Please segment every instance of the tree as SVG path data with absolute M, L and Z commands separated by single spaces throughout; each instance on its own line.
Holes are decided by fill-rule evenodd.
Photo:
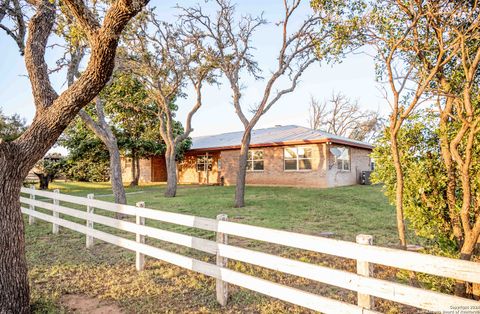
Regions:
M 22 56 L 24 55 L 25 49 L 25 39 L 27 30 L 26 26 L 25 15 L 23 8 L 24 5 L 21 4 L 20 0 L 0 0 L 0 29 L 6 32 L 6 34 L 14 40 L 17 45 Z M 14 25 L 11 27 L 8 26 L 9 22 Z M 6 19 L 10 21 L 6 23 L 4 21 Z
M 54 156 L 50 155 L 39 161 L 35 166 L 34 171 L 35 175 L 39 178 L 40 188 L 41 190 L 45 190 L 49 188 L 49 183 L 51 182 L 64 172 L 65 166 L 65 161 L 62 157 L 58 156 Z
M 479 186 L 477 170 L 478 166 L 477 151 L 480 120 L 478 109 L 480 49 L 478 39 L 480 32 L 479 8 L 476 1 L 451 2 L 446 0 L 432 3 L 398 3 L 399 10 L 409 17 L 415 17 L 416 23 L 408 28 L 408 39 L 399 49 L 407 58 L 403 59 L 408 66 L 408 75 L 415 80 L 416 90 L 409 90 L 407 100 L 414 100 L 418 95 L 419 87 L 424 86 L 422 92 L 430 96 L 438 115 L 436 128 L 443 172 L 430 179 L 436 184 L 445 185 L 446 208 L 444 213 L 461 258 L 467 260 L 471 259 L 480 233 L 480 203 L 478 197 Z M 411 112 L 407 107 L 400 106 L 397 115 L 391 119 L 391 130 L 402 132 L 402 124 Z M 405 169 L 400 160 L 394 162 L 397 171 L 396 178 L 397 185 L 400 177 L 403 183 Z M 458 281 L 454 292 L 458 295 L 465 295 L 466 284 Z M 426 206 L 435 203 L 427 192 L 419 206 Z M 397 198 L 397 208 L 408 203 L 409 199 Z M 397 78 L 402 76 L 391 71 Z M 401 172 L 399 177 L 398 168 Z
M 361 141 L 370 141 L 376 138 L 381 128 L 382 120 L 377 112 L 366 110 L 361 110 L 358 102 L 354 102 L 341 93 L 333 93 L 328 103 L 326 102 L 321 103 L 316 99 L 312 97 L 310 105 L 310 114 L 309 121 L 311 129 L 322 130 L 337 135 L 347 137 Z
M 405 217 L 417 235 L 429 239 L 444 252 L 457 251 L 449 216 L 446 194 L 447 172 L 441 155 L 438 123 L 439 116 L 434 107 L 427 110 L 420 110 L 406 119 L 399 132 L 398 137 L 402 168 L 405 177 L 404 200 L 404 209 Z M 375 161 L 375 170 L 372 175 L 372 182 L 383 184 L 385 193 L 392 202 L 396 202 L 396 173 L 390 148 L 391 144 L 390 129 L 386 127 L 376 143 L 372 156 Z
M 428 26 L 435 41 L 427 53 L 440 53 L 445 50 L 445 45 L 455 45 L 456 51 L 455 57 L 449 60 L 448 64 L 440 69 L 434 79 L 432 91 L 438 98 L 436 102 L 439 115 L 439 133 L 441 152 L 447 174 L 447 197 L 448 211 L 455 240 L 460 250 L 460 259 L 471 260 L 480 234 L 480 201 L 478 197 L 480 189 L 477 171 L 479 163 L 478 157 L 478 150 L 480 130 L 480 112 L 478 112 L 480 75 L 480 47 L 478 39 L 480 35 L 480 9 L 477 2 L 463 2 L 455 4 L 445 1 L 432 6 L 437 14 L 428 20 Z M 434 65 L 427 54 L 423 53 L 419 57 L 422 66 L 426 69 L 430 69 Z M 462 282 L 457 282 L 455 293 L 461 296 L 466 295 L 466 285 Z
M 122 204 L 126 204 L 127 200 L 122 178 L 121 159 L 117 138 L 105 118 L 104 107 L 103 101 L 98 95 L 95 99 L 96 120 L 84 110 L 79 111 L 79 115 L 87 126 L 92 130 L 99 139 L 103 142 L 109 153 L 109 167 L 110 179 L 114 196 L 115 203 Z
M 145 86 L 150 99 L 157 105 L 156 112 L 160 124 L 159 132 L 166 146 L 165 156 L 167 173 L 167 187 L 165 191 L 165 197 L 175 197 L 177 188 L 177 162 L 176 157 L 178 151 L 193 130 L 192 123 L 193 117 L 202 105 L 202 89 L 204 83 L 212 83 L 214 80 L 212 63 L 208 58 L 202 43 L 202 35 L 192 29 L 185 30 L 185 24 L 172 25 L 159 21 L 153 10 L 149 10 L 146 14 L 137 20 L 138 26 L 142 31 L 129 33 L 125 36 L 126 54 L 124 61 L 129 69 Z M 186 84 L 191 83 L 195 91 L 195 101 L 188 114 L 183 132 L 179 133 L 174 120 L 174 112 L 176 108 L 175 99 L 184 96 Z
M 285 12 L 282 21 L 276 24 L 280 27 L 281 44 L 278 51 L 277 65 L 265 80 L 265 85 L 261 88 L 262 96 L 254 106 L 249 108 L 252 115 L 246 112 L 245 105 L 242 100 L 243 75 L 248 75 L 258 80 L 262 79 L 261 70 L 252 53 L 254 47 L 252 43 L 253 34 L 258 28 L 266 23 L 263 17 L 242 16 L 238 20 L 235 11 L 235 6 L 225 0 L 216 0 L 218 10 L 214 19 L 203 11 L 201 6 L 189 8 L 183 8 L 182 18 L 190 24 L 190 28 L 204 35 L 210 42 L 209 48 L 218 67 L 227 79 L 232 93 L 232 100 L 235 111 L 244 127 L 239 158 L 239 165 L 236 182 L 235 201 L 235 207 L 243 207 L 245 203 L 245 185 L 248 154 L 252 130 L 263 115 L 285 95 L 294 91 L 304 71 L 317 60 L 339 55 L 347 42 L 346 38 L 350 36 L 356 27 L 356 22 L 350 19 L 356 9 L 357 2 L 330 1 L 316 3 L 317 13 L 309 16 L 296 28 L 292 30 L 290 25 L 291 19 L 301 4 L 300 0 L 283 2 Z M 278 87 L 283 78 L 289 81 L 288 87 L 282 88 Z M 340 37 L 340 28 L 343 33 Z
M 5 116 L 2 112 L 0 108 L 0 140 L 6 141 L 6 142 L 15 140 L 17 138 L 27 129 L 26 123 L 24 118 L 23 120 L 19 115 L 15 114 L 11 116 Z
M 31 169 L 55 143 L 62 132 L 82 107 L 86 106 L 101 90 L 108 81 L 114 66 L 115 54 L 119 36 L 125 26 L 145 5 L 145 1 L 136 1 L 116 0 L 109 6 L 101 24 L 80 0 L 65 0 L 64 2 L 75 19 L 86 33 L 91 50 L 91 55 L 86 69 L 75 83 L 58 95 L 50 83 L 48 69 L 45 59 L 45 50 L 54 24 L 56 12 L 54 3 L 46 0 L 38 0 L 34 4 L 34 13 L 28 24 L 28 35 L 25 46 L 25 62 L 32 89 L 36 114 L 31 124 L 19 138 L 10 142 L 0 141 L 0 185 L 2 189 L 0 196 L 0 275 L 0 312 L 13 313 L 29 313 L 29 296 L 23 220 L 20 208 L 20 190 L 23 180 Z
M 114 80 L 104 90 L 101 95 L 105 102 L 105 112 L 117 135 L 118 143 L 126 158 L 132 158 L 132 177 L 131 186 L 137 186 L 139 181 L 140 169 L 139 163 L 142 157 L 157 156 L 162 155 L 165 151 L 165 144 L 158 134 L 159 122 L 155 111 L 156 105 L 148 98 L 148 94 L 144 85 L 130 73 L 118 70 L 115 74 Z
M 396 173 L 396 206 L 397 226 L 400 244 L 404 249 L 407 244 L 406 240 L 403 203 L 404 205 L 404 177 L 398 140 L 399 132 L 404 122 L 420 105 L 432 96 L 428 91 L 429 85 L 442 68 L 452 59 L 458 49 L 457 40 L 449 38 L 448 42 L 442 43 L 442 49 L 427 56 L 433 66 L 429 68 L 419 67 L 419 57 L 432 46 L 432 37 L 426 26 L 432 14 L 437 15 L 439 6 L 417 1 L 386 0 L 377 2 L 372 8 L 366 33 L 370 44 L 374 46 L 377 52 L 377 70 L 379 79 L 386 79 L 385 97 L 392 110 L 389 121 L 390 146 Z
M 109 180 L 109 154 L 105 145 L 85 124 L 82 119 L 76 118 L 63 133 L 58 142 L 62 146 L 68 149 L 69 152 L 65 162 L 65 173 L 68 178 L 76 181 L 97 182 L 104 182 Z
M 110 179 L 115 202 L 119 204 L 126 204 L 127 200 L 122 178 L 121 159 L 116 136 L 105 118 L 104 107 L 104 100 L 97 96 L 94 101 L 95 105 L 90 114 L 83 109 L 79 111 L 79 115 L 84 122 L 90 129 L 103 143 L 108 152 L 110 164 L 109 167 Z M 67 83 L 70 87 L 81 74 L 80 67 L 82 61 L 88 52 L 88 46 L 85 32 L 75 23 L 73 18 L 65 6 L 60 5 L 63 14 L 57 19 L 56 34 L 63 38 L 66 44 L 64 56 L 57 61 L 57 70 L 67 67 Z M 98 2 L 94 2 L 93 13 L 99 9 L 94 7 Z M 121 215 L 117 214 L 117 218 L 121 218 Z

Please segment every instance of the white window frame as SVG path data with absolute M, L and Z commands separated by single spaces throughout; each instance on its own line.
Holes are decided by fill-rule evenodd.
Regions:
M 265 167 L 264 156 L 264 151 L 262 150 L 250 150 L 250 148 L 248 152 L 247 163 L 247 172 L 263 172 Z M 260 169 L 255 169 L 254 164 L 256 162 L 261 162 L 263 163 L 263 167 L 260 171 Z M 262 156 L 262 158 L 260 159 L 255 159 L 254 156 L 256 152 L 261 152 Z M 248 165 L 249 161 L 251 163 L 251 167 L 249 169 Z
M 337 149 L 344 149 L 348 150 L 348 160 L 346 159 L 338 159 L 340 158 L 334 155 L 335 159 L 335 166 L 337 170 L 337 171 L 346 172 L 351 172 L 351 151 L 350 147 L 346 146 L 338 146 Z M 339 162 L 340 160 L 342 165 L 340 169 L 338 166 L 338 162 Z M 348 164 L 348 169 L 345 169 L 345 165 Z
M 283 153 L 283 157 L 284 171 L 287 172 L 308 172 L 313 170 L 313 148 L 310 146 L 297 146 L 293 147 L 284 147 Z M 308 149 L 311 151 L 312 157 L 308 158 L 300 158 L 299 155 L 298 150 L 300 149 Z M 296 157 L 297 158 L 285 158 L 285 150 L 287 149 L 295 149 Z M 311 168 L 309 169 L 300 169 L 299 164 L 300 166 L 300 160 L 310 160 L 310 164 Z M 286 169 L 286 160 L 296 160 L 296 169 Z
M 196 158 L 196 171 L 199 172 L 203 172 L 207 171 L 206 169 L 208 169 L 208 171 L 211 171 L 213 170 L 213 160 L 212 156 L 208 155 L 197 155 Z M 204 169 L 202 170 L 201 171 L 198 167 L 199 164 L 203 164 L 204 165 Z M 199 163 L 199 158 L 204 158 L 204 162 L 203 163 Z M 205 168 L 206 165 L 208 168 Z M 205 161 L 206 159 L 206 163 Z

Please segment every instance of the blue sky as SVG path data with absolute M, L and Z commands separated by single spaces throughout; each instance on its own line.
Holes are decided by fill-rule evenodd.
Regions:
M 307 126 L 309 102 L 311 95 L 321 100 L 328 99 L 333 91 L 345 93 L 350 98 L 358 100 L 361 107 L 379 111 L 384 114 L 388 113 L 389 108 L 378 89 L 379 84 L 375 80 L 375 72 L 373 58 L 365 54 L 358 53 L 347 56 L 340 64 L 314 64 L 303 75 L 300 84 L 294 92 L 284 97 L 259 121 L 257 128 L 293 124 Z M 2 56 L 0 60 L 0 106 L 5 114 L 17 113 L 31 122 L 35 112 L 29 82 L 27 78 L 24 63 L 13 40 L 1 32 L 0 37 Z M 242 130 L 242 126 L 231 105 L 231 92 L 226 83 L 219 86 L 208 86 L 204 92 L 204 105 L 195 116 L 193 121 L 194 131 L 191 136 L 196 136 Z M 282 1 L 267 0 L 261 1 L 244 0 L 238 1 L 238 12 L 256 15 L 264 12 L 269 24 L 259 28 L 254 38 L 254 45 L 257 49 L 255 55 L 266 77 L 274 67 L 282 34 L 274 23 L 282 18 L 283 10 Z M 259 102 L 265 82 L 248 79 L 243 82 L 247 87 L 243 92 L 243 103 L 246 108 Z M 155 7 L 162 19 L 173 22 L 177 11 L 173 8 L 178 1 L 164 1 L 154 0 L 149 4 Z M 178 101 L 179 108 L 178 117 L 183 123 L 185 117 L 193 103 L 193 99 L 188 97 Z M 58 92 L 64 88 L 64 73 L 52 76 L 52 83 Z M 307 0 L 294 19 L 297 24 L 310 10 Z M 49 51 L 47 58 L 52 68 L 60 51 Z M 199 1 L 181 1 L 184 7 Z M 200 1 L 208 10 L 213 4 Z

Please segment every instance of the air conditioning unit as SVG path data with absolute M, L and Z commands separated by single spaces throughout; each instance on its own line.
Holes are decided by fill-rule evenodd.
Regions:
M 360 178 L 360 184 L 365 185 L 371 185 L 370 176 L 372 172 L 373 171 L 361 171 Z

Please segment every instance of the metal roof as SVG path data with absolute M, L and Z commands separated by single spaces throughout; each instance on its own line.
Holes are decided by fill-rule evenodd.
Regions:
M 309 142 L 318 142 L 327 141 L 365 148 L 374 148 L 371 144 L 328 133 L 323 131 L 310 129 L 305 127 L 293 125 L 277 126 L 269 128 L 259 129 L 252 130 L 251 141 L 251 146 L 259 146 L 263 145 L 268 146 L 283 144 Z M 216 149 L 222 148 L 229 149 L 240 147 L 243 131 L 213 135 L 196 137 L 192 138 L 192 143 L 191 150 Z

